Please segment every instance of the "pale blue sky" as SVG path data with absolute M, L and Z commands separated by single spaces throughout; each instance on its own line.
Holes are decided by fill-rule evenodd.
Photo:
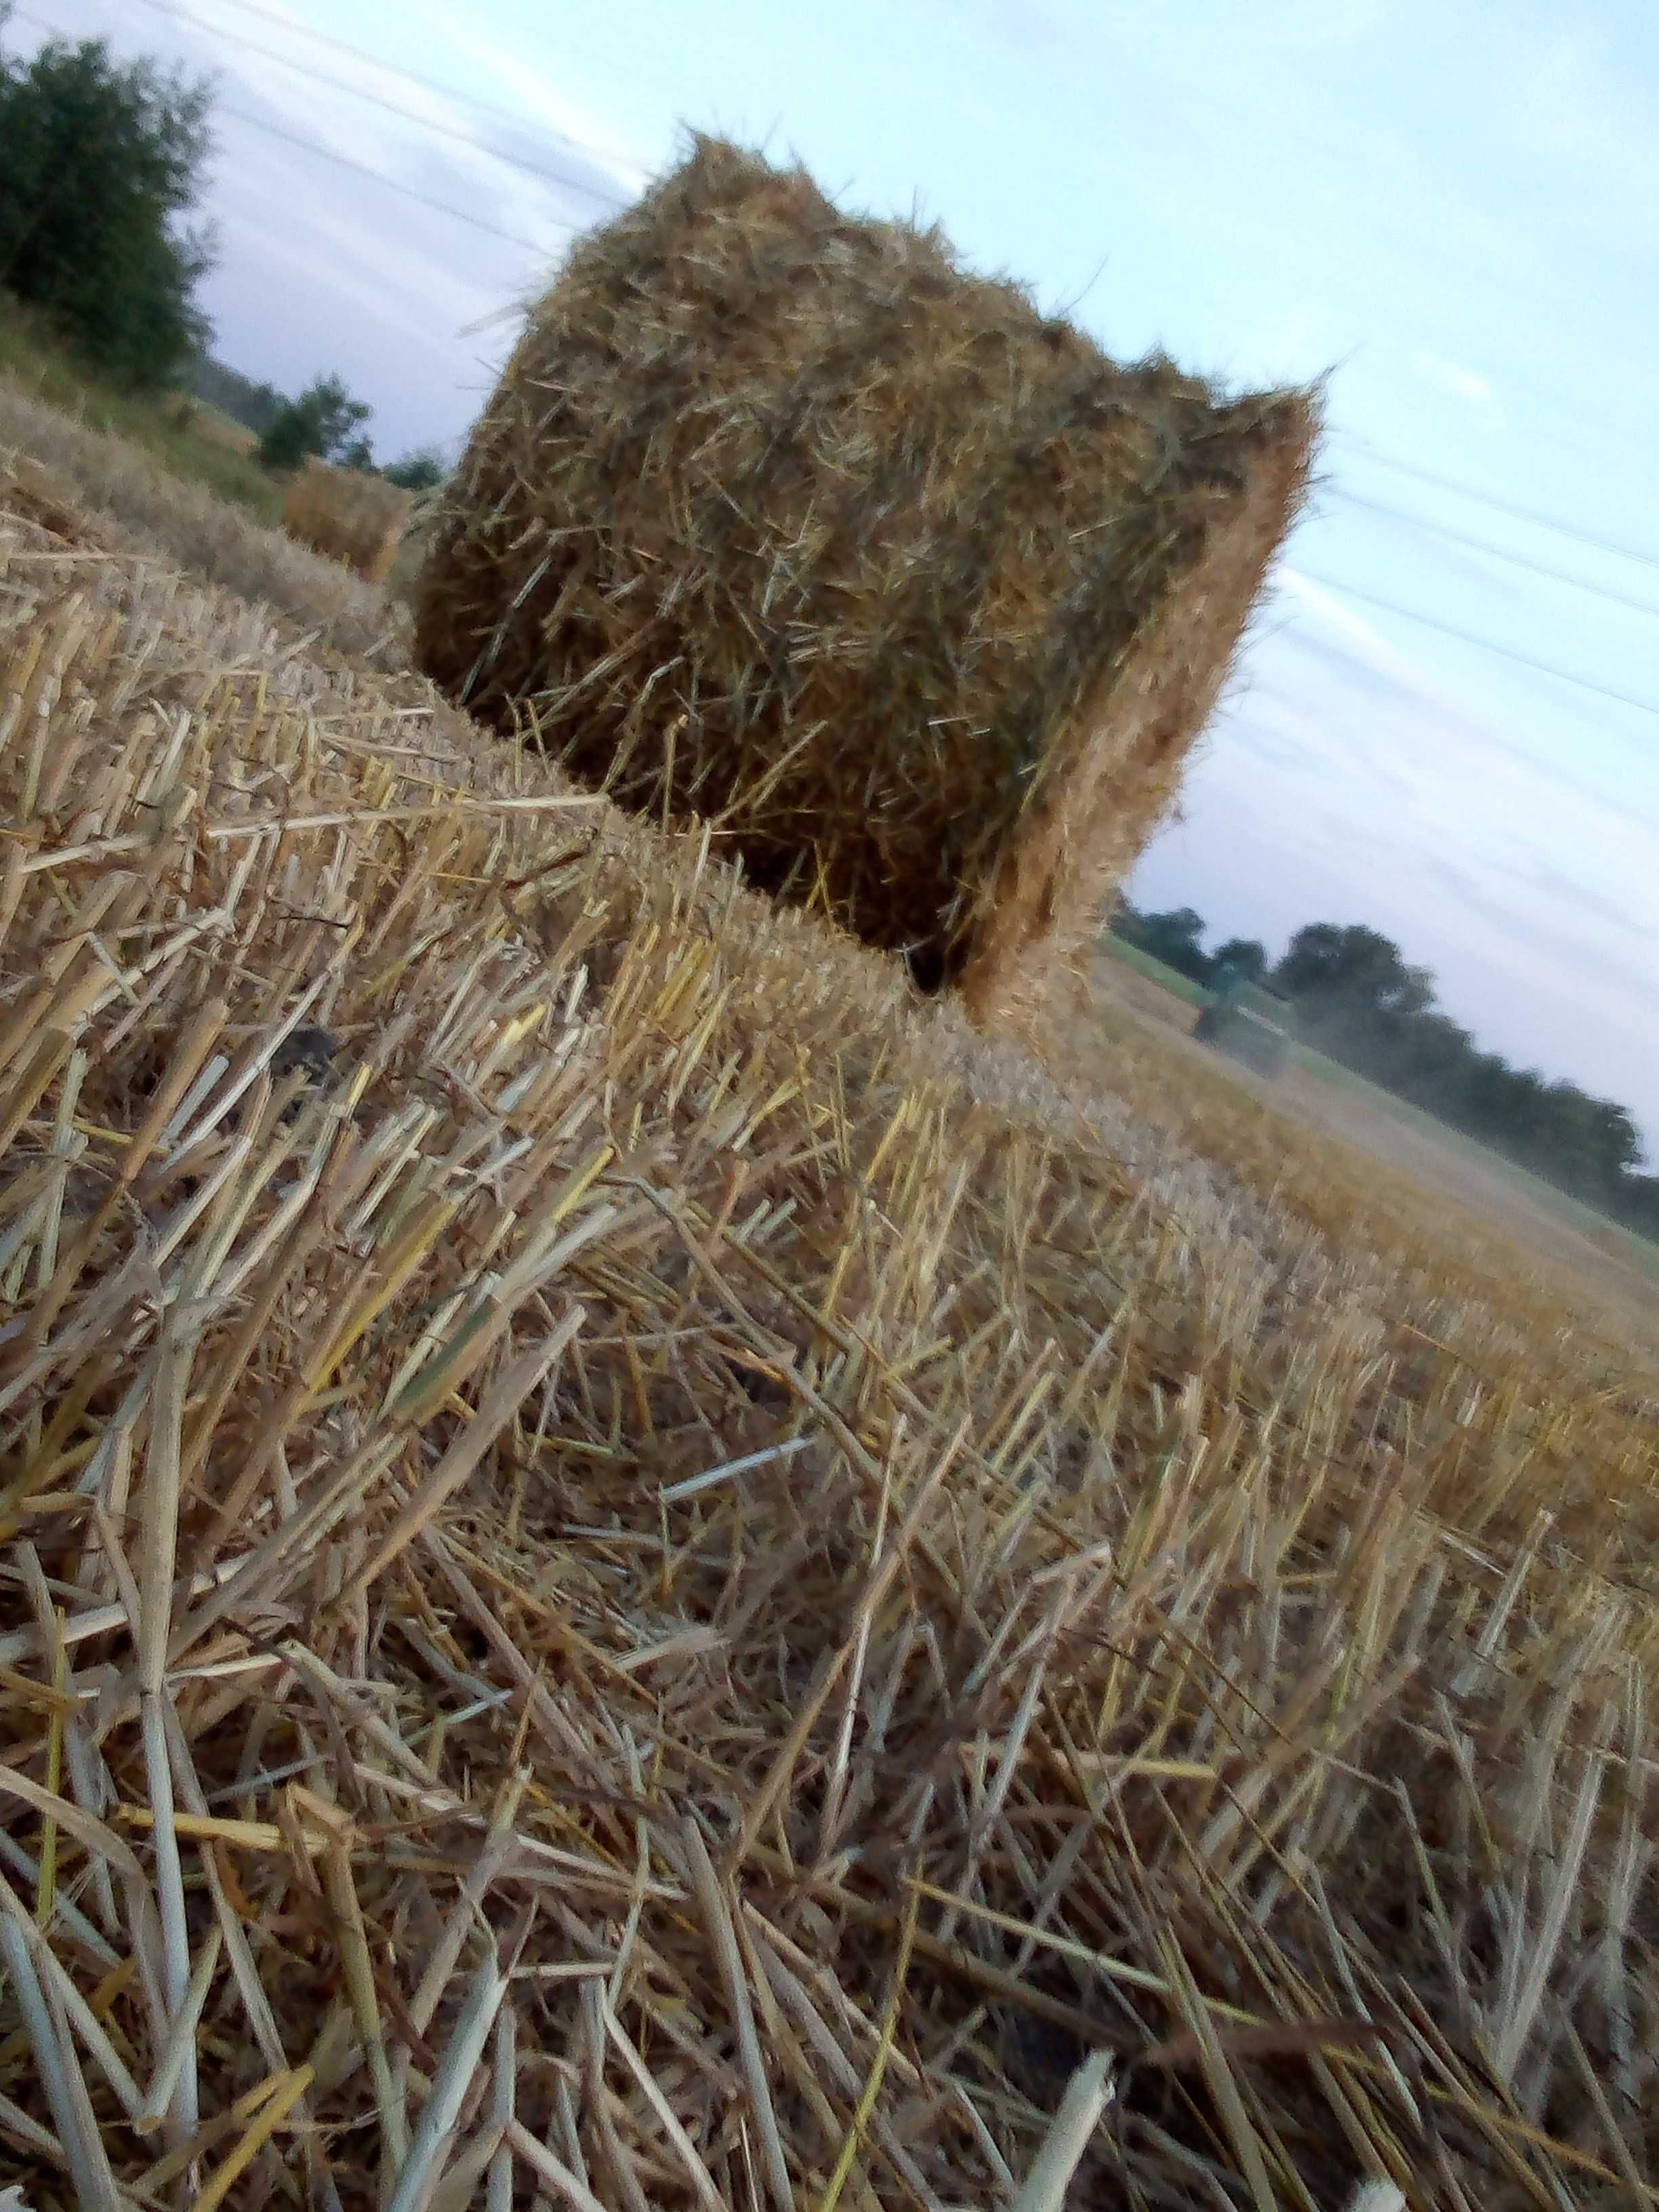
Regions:
M 539 284 L 567 236 L 670 158 L 684 122 L 793 151 L 850 207 L 937 217 L 969 261 L 1021 276 L 1123 357 L 1162 344 L 1184 366 L 1249 386 L 1334 371 L 1324 490 L 1294 541 L 1173 823 L 1144 859 L 1131 889 L 1142 902 L 1196 904 L 1221 929 L 1282 938 L 1304 919 L 1371 921 L 1437 971 L 1445 1003 L 1498 1049 L 1630 1103 L 1659 1146 L 1659 716 L 1570 688 L 1328 588 L 1340 581 L 1659 707 L 1659 620 L 1494 561 L 1402 518 L 1432 520 L 1659 610 L 1659 456 L 1652 452 L 1652 365 L 1659 355 L 1659 17 L 1645 0 L 1585 0 L 1572 12 L 1531 0 L 1176 0 L 1158 8 L 1071 0 L 845 0 L 836 9 L 734 0 L 620 0 L 608 12 L 499 0 L 455 9 L 428 0 L 21 0 L 13 38 L 26 43 L 42 22 L 219 70 L 222 103 L 213 199 L 223 255 L 208 295 L 227 359 L 289 387 L 334 366 L 374 404 L 381 453 L 464 433 L 510 332 L 493 314 Z M 1618 559 L 1383 467 L 1367 447 L 1650 556 Z M 513 245 L 274 134 L 291 132 L 525 241 Z M 284 25 L 319 31 L 442 85 L 441 94 L 368 68 Z M 275 62 L 277 53 L 413 111 L 392 114 Z M 495 160 L 503 151 L 561 175 L 550 183 Z

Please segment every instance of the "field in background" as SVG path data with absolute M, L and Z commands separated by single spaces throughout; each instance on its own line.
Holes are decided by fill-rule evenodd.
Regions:
M 155 458 L 174 477 L 204 488 L 270 526 L 280 519 L 284 487 L 254 459 L 252 434 L 213 408 L 177 394 L 139 398 L 118 392 L 91 377 L 43 328 L 38 317 L 0 294 L 0 377 L 19 393 L 42 402 L 94 431 L 116 434 Z M 0 445 L 6 441 L 5 426 L 0 422 Z
M 8 1984 L 40 1997 L 0 2023 L 0 2140 L 33 2198 L 191 2202 L 177 2146 L 197 2130 L 209 2185 L 246 2149 L 250 2192 L 327 2156 L 348 2212 L 433 2181 L 605 2205 L 1006 2207 L 1090 2049 L 1118 2069 L 1073 2201 L 1352 2212 L 1362 2179 L 1391 2177 L 1413 2209 L 1651 2203 L 1659 2161 L 1651 1705 L 1659 1665 L 1659 1363 L 1639 1281 L 1324 1131 L 1185 1036 L 1191 1010 L 1125 963 L 1098 962 L 1024 1052 L 912 997 L 896 966 L 748 895 L 704 842 L 624 822 L 449 710 L 396 665 L 385 601 L 93 433 L 0 392 L 0 430 L 123 510 L 120 543 L 0 474 L 0 1769 Z
M 0 457 L 10 450 L 47 466 L 73 497 L 125 535 L 131 550 L 156 549 L 189 571 L 315 628 L 326 645 L 370 655 L 380 665 L 401 665 L 406 657 L 407 600 L 426 550 L 433 502 L 419 500 L 384 587 L 365 585 L 333 561 L 325 561 L 279 532 L 287 483 L 258 465 L 252 432 L 204 402 L 178 398 L 137 398 L 100 386 L 41 331 L 38 320 L 7 300 L 0 325 Z
M 1100 940 L 1100 950 L 1110 960 L 1158 987 L 1160 997 L 1150 1002 L 1167 1021 L 1178 1018 L 1167 1008 L 1166 1000 L 1172 996 L 1195 1008 L 1202 1008 L 1210 996 L 1204 988 L 1160 962 L 1142 949 L 1109 932 Z
M 1126 1010 L 1162 1037 L 1179 1037 L 1193 1053 L 1260 1098 L 1480 1211 L 1571 1265 L 1607 1275 L 1645 1306 L 1655 1304 L 1659 1279 L 1659 1248 L 1485 1146 L 1304 1044 L 1291 1041 L 1287 1073 L 1269 1085 L 1192 1040 L 1190 1007 L 1202 1006 L 1209 994 L 1188 979 L 1108 932 L 1091 970 L 1106 1023 Z
M 303 632 L 319 649 L 349 651 L 386 668 L 404 665 L 408 619 L 403 604 L 261 521 L 246 507 L 221 499 L 200 479 L 178 474 L 169 465 L 165 443 L 145 445 L 57 408 L 9 378 L 0 376 L 0 466 L 10 453 L 19 455 L 21 479 L 13 486 L 13 500 L 28 502 L 36 520 L 51 522 L 52 510 L 64 507 L 63 525 L 82 543 L 137 561 L 161 561 L 238 594 Z

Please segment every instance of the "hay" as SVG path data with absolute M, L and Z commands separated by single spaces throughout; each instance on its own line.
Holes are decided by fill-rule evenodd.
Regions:
M 194 435 L 224 449 L 249 458 L 257 453 L 262 442 L 258 434 L 246 425 L 205 402 L 197 402 L 186 404 L 181 410 L 181 426 L 189 429 Z
M 49 536 L 57 552 L 70 549 L 83 553 L 104 553 L 136 559 L 145 557 L 143 541 L 106 518 L 101 520 L 88 513 L 77 499 L 74 483 L 29 457 L 0 451 L 0 481 L 4 483 L 6 516 L 12 524 L 22 522 Z
M 1006 1011 L 1091 929 L 1100 905 L 1162 817 L 1184 756 L 1211 708 L 1263 572 L 1301 497 L 1314 419 L 1310 397 L 1291 392 L 1226 400 L 1162 362 L 1121 368 L 1012 285 L 965 276 L 936 234 L 845 218 L 808 179 L 704 140 L 680 171 L 581 245 L 531 320 L 459 470 L 416 597 L 416 661 L 474 714 L 535 741 L 647 817 L 709 819 L 759 887 L 812 902 L 873 945 L 904 950 L 925 984 L 962 981 L 981 1015 Z
M 293 539 L 347 566 L 368 583 L 381 583 L 390 573 L 413 506 L 413 494 L 369 471 L 336 468 L 313 459 L 295 477 L 283 506 L 283 527 Z
M 404 611 L 332 560 L 325 559 L 193 482 L 180 480 L 147 448 L 71 417 L 0 376 L 0 471 L 10 471 L 9 504 L 15 510 L 21 477 L 32 477 L 64 516 L 58 535 L 154 556 L 275 610 L 327 644 L 387 665 L 404 664 Z
M 662 838 L 526 767 L 414 684 L 321 670 L 259 614 L 146 565 L 78 557 L 0 490 L 0 2153 L 32 2206 L 487 2205 L 982 2207 L 1075 2202 L 1285 2205 L 1654 2203 L 1659 2153 L 1651 1742 L 1659 1497 L 1652 1364 L 1499 1242 L 1449 1253 L 1432 1209 L 1255 1109 L 1233 1169 L 969 1036 L 950 1006 L 911 1011 L 890 965 L 743 894 L 698 837 Z M 1200 1067 L 1170 1110 L 1237 1097 Z

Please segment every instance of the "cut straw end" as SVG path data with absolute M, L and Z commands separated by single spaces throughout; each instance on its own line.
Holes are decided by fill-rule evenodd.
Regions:
M 1114 2093 L 1114 2060 L 1110 2052 L 1095 2051 L 1073 2074 L 1041 2148 L 1010 2209 L 1010 2212 L 1064 2212 L 1066 2191 Z

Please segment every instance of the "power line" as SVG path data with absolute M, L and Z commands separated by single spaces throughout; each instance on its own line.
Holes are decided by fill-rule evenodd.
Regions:
M 1611 689 L 1553 665 L 1516 652 L 1484 637 L 1443 623 L 1435 617 L 1369 592 L 1358 587 L 1321 575 L 1298 565 L 1298 572 L 1322 587 L 1414 623 L 1536 672 L 1540 672 L 1603 698 L 1659 717 L 1659 705 Z
M 1362 438 L 1349 433 L 1349 442 L 1375 464 L 1486 506 L 1515 519 L 1550 531 L 1600 551 L 1659 569 L 1659 555 L 1602 538 L 1554 518 L 1528 508 L 1382 453 Z
M 546 252 L 545 245 L 515 234 L 392 178 L 381 171 L 261 118 L 222 105 L 217 112 L 362 175 L 390 190 L 477 229 L 537 254 Z M 551 217 L 557 227 L 573 234 L 583 226 Z
M 337 76 L 289 57 L 267 46 L 219 27 L 169 0 L 145 0 L 145 4 L 163 15 L 186 23 L 214 37 L 405 120 L 428 132 L 447 137 L 500 163 L 509 165 L 559 189 L 580 194 L 614 211 L 629 204 L 623 196 L 602 190 L 570 175 L 483 144 L 461 129 L 419 114 L 410 107 L 353 85 Z
M 1362 507 L 1509 563 L 1542 578 L 1563 583 L 1594 597 L 1658 618 L 1659 605 L 1615 591 L 1478 538 L 1469 536 L 1447 526 L 1385 502 L 1370 499 L 1339 485 L 1332 489 L 1346 505 Z
M 152 9 L 428 130 L 451 138 L 559 188 L 575 191 L 618 211 L 629 202 L 567 175 L 493 148 L 482 148 L 470 135 L 278 52 L 269 46 L 221 27 L 170 0 L 144 0 Z M 1348 504 L 1369 509 L 1537 575 L 1635 611 L 1659 617 L 1659 606 L 1607 587 L 1419 515 L 1338 486 L 1336 494 Z M 343 40 L 293 24 L 254 0 L 221 0 L 221 4 L 236 8 L 448 99 L 459 99 L 522 127 L 526 118 L 511 110 L 469 94 L 454 93 L 438 81 L 385 61 Z M 1376 462 L 1576 539 L 1599 550 L 1659 566 L 1659 559 L 1595 537 L 1382 454 L 1357 437 L 1353 443 Z M 567 133 L 550 130 L 550 134 L 584 155 L 600 152 Z
M 1528 656 L 1372 593 L 1304 569 L 1310 581 L 1611 702 L 1659 716 L 1659 707 Z M 386 175 L 384 172 L 260 117 L 221 105 L 221 112 L 480 231 L 534 253 L 544 246 Z M 238 34 L 220 30 L 167 0 L 147 0 L 147 4 L 410 121 L 419 128 L 441 132 L 549 182 L 603 198 L 591 188 L 514 156 L 480 148 L 466 135 L 278 54 Z M 1407 512 L 1339 488 L 1340 495 L 1353 505 L 1370 509 L 1607 600 L 1653 616 L 1659 609 Z M 1602 550 L 1659 568 L 1659 558 L 1611 543 L 1382 453 L 1361 439 L 1352 441 L 1378 464 Z M 447 88 L 321 33 L 304 32 L 309 37 L 434 91 L 447 93 Z M 248 0 L 224 0 L 292 29 L 301 29 Z M 15 15 L 51 35 L 55 27 L 21 8 Z M 573 234 L 582 226 L 555 217 L 556 227 Z M 521 125 L 524 118 L 506 109 L 492 109 Z M 580 142 L 555 132 L 567 143 L 580 149 Z M 473 100 L 472 104 L 489 110 L 493 104 Z
M 529 120 L 523 112 L 453 87 L 439 80 L 386 59 L 341 39 L 295 21 L 274 9 L 258 4 L 258 0 L 219 0 L 219 3 L 271 23 L 291 35 L 303 39 L 448 100 L 471 106 L 523 128 Z M 617 160 L 624 158 L 550 125 L 537 123 L 536 129 L 581 155 Z M 228 38 L 236 34 L 220 33 Z
M 393 178 L 380 170 L 263 118 L 218 102 L 216 112 L 362 176 L 391 191 L 478 230 L 538 255 L 547 253 L 545 243 L 528 239 Z M 25 9 L 13 9 L 15 18 L 52 35 L 60 35 L 56 27 Z M 557 228 L 571 234 L 583 228 L 580 224 L 554 217 L 549 219 Z

